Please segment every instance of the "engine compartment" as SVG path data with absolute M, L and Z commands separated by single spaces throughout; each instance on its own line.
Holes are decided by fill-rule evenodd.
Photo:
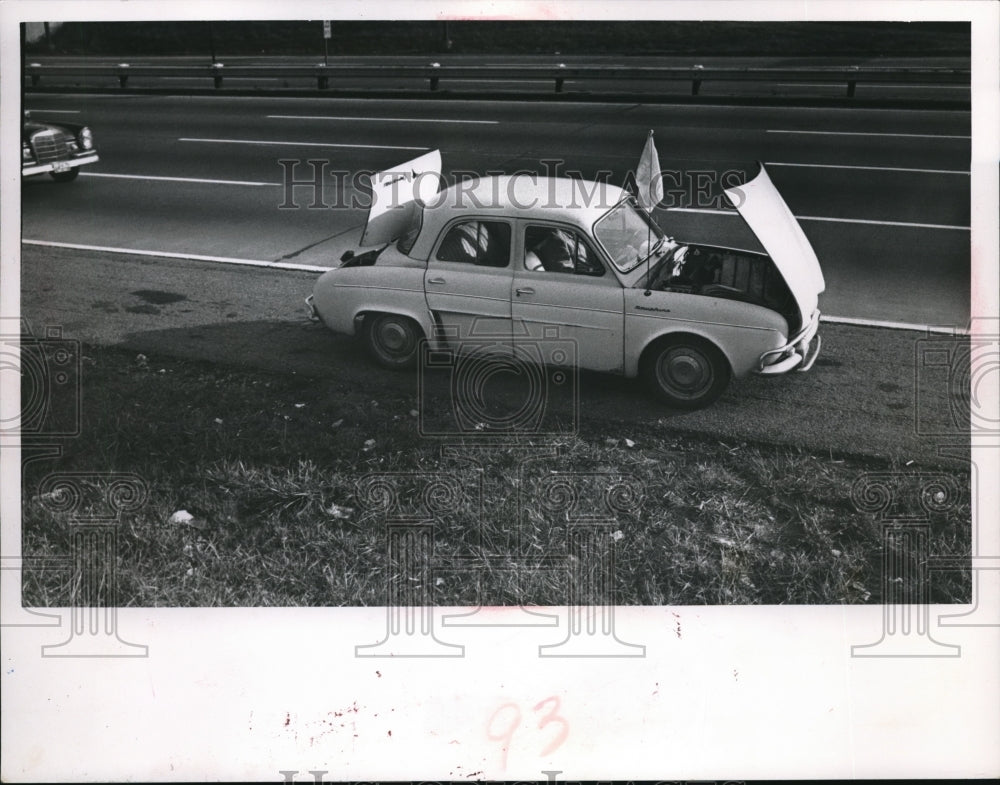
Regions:
M 736 300 L 766 307 L 781 314 L 786 320 L 792 333 L 800 329 L 802 321 L 796 302 L 782 276 L 768 256 L 758 253 L 700 245 L 680 245 L 665 259 L 650 286 L 652 290 L 690 294 Z

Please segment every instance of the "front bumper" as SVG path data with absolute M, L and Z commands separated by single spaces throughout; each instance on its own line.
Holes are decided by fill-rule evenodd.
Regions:
M 315 321 L 321 321 L 321 320 L 314 304 L 314 295 L 310 295 L 304 300 L 309 310 L 309 316 L 310 320 Z
M 783 346 L 763 353 L 759 358 L 756 372 L 762 375 L 779 375 L 790 371 L 805 372 L 810 370 L 818 357 L 822 342 L 818 332 L 820 317 L 820 311 L 816 310 L 805 327 Z
M 26 164 L 22 166 L 22 176 L 28 176 L 53 172 L 65 171 L 85 165 L 96 163 L 99 159 L 98 154 L 94 152 L 88 154 L 69 159 L 50 161 L 42 164 L 34 163 Z

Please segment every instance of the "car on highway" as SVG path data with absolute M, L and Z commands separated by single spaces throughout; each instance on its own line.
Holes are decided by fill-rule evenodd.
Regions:
M 440 155 L 435 151 L 372 177 L 372 203 L 360 245 L 372 250 L 345 253 L 339 266 L 321 274 L 307 300 L 313 316 L 335 332 L 361 336 L 376 361 L 389 368 L 414 367 L 424 346 L 459 354 L 488 340 L 498 354 L 516 352 L 518 345 L 558 345 L 559 351 L 532 353 L 546 363 L 575 364 L 577 368 L 645 378 L 656 394 L 673 407 L 690 409 L 707 405 L 720 396 L 732 378 L 754 373 L 769 376 L 811 369 L 820 351 L 818 296 L 825 288 L 823 273 L 813 249 L 762 165 L 747 180 L 726 190 L 727 197 L 759 240 L 764 252 L 675 239 L 667 235 L 627 191 L 607 183 L 527 174 L 483 177 L 440 188 Z
M 78 176 L 80 167 L 95 163 L 99 160 L 91 130 L 86 126 L 61 123 L 41 122 L 32 120 L 29 113 L 25 112 L 22 127 L 22 176 L 38 175 L 47 173 L 58 182 L 72 181 Z

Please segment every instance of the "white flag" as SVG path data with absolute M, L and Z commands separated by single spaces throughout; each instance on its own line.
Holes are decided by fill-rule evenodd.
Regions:
M 636 172 L 637 197 L 640 205 L 649 213 L 664 198 L 663 185 L 658 157 L 653 138 L 653 131 L 650 129 Z

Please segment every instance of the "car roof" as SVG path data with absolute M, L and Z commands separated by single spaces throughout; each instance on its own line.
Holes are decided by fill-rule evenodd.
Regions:
M 627 191 L 607 183 L 571 178 L 549 178 L 530 173 L 522 173 L 514 175 L 488 176 L 459 182 L 439 192 L 433 201 L 423 207 L 421 232 L 409 255 L 426 260 L 441 230 L 452 220 L 466 217 L 499 218 L 517 218 L 529 220 L 557 220 L 573 224 L 589 231 L 595 221 L 628 195 Z

